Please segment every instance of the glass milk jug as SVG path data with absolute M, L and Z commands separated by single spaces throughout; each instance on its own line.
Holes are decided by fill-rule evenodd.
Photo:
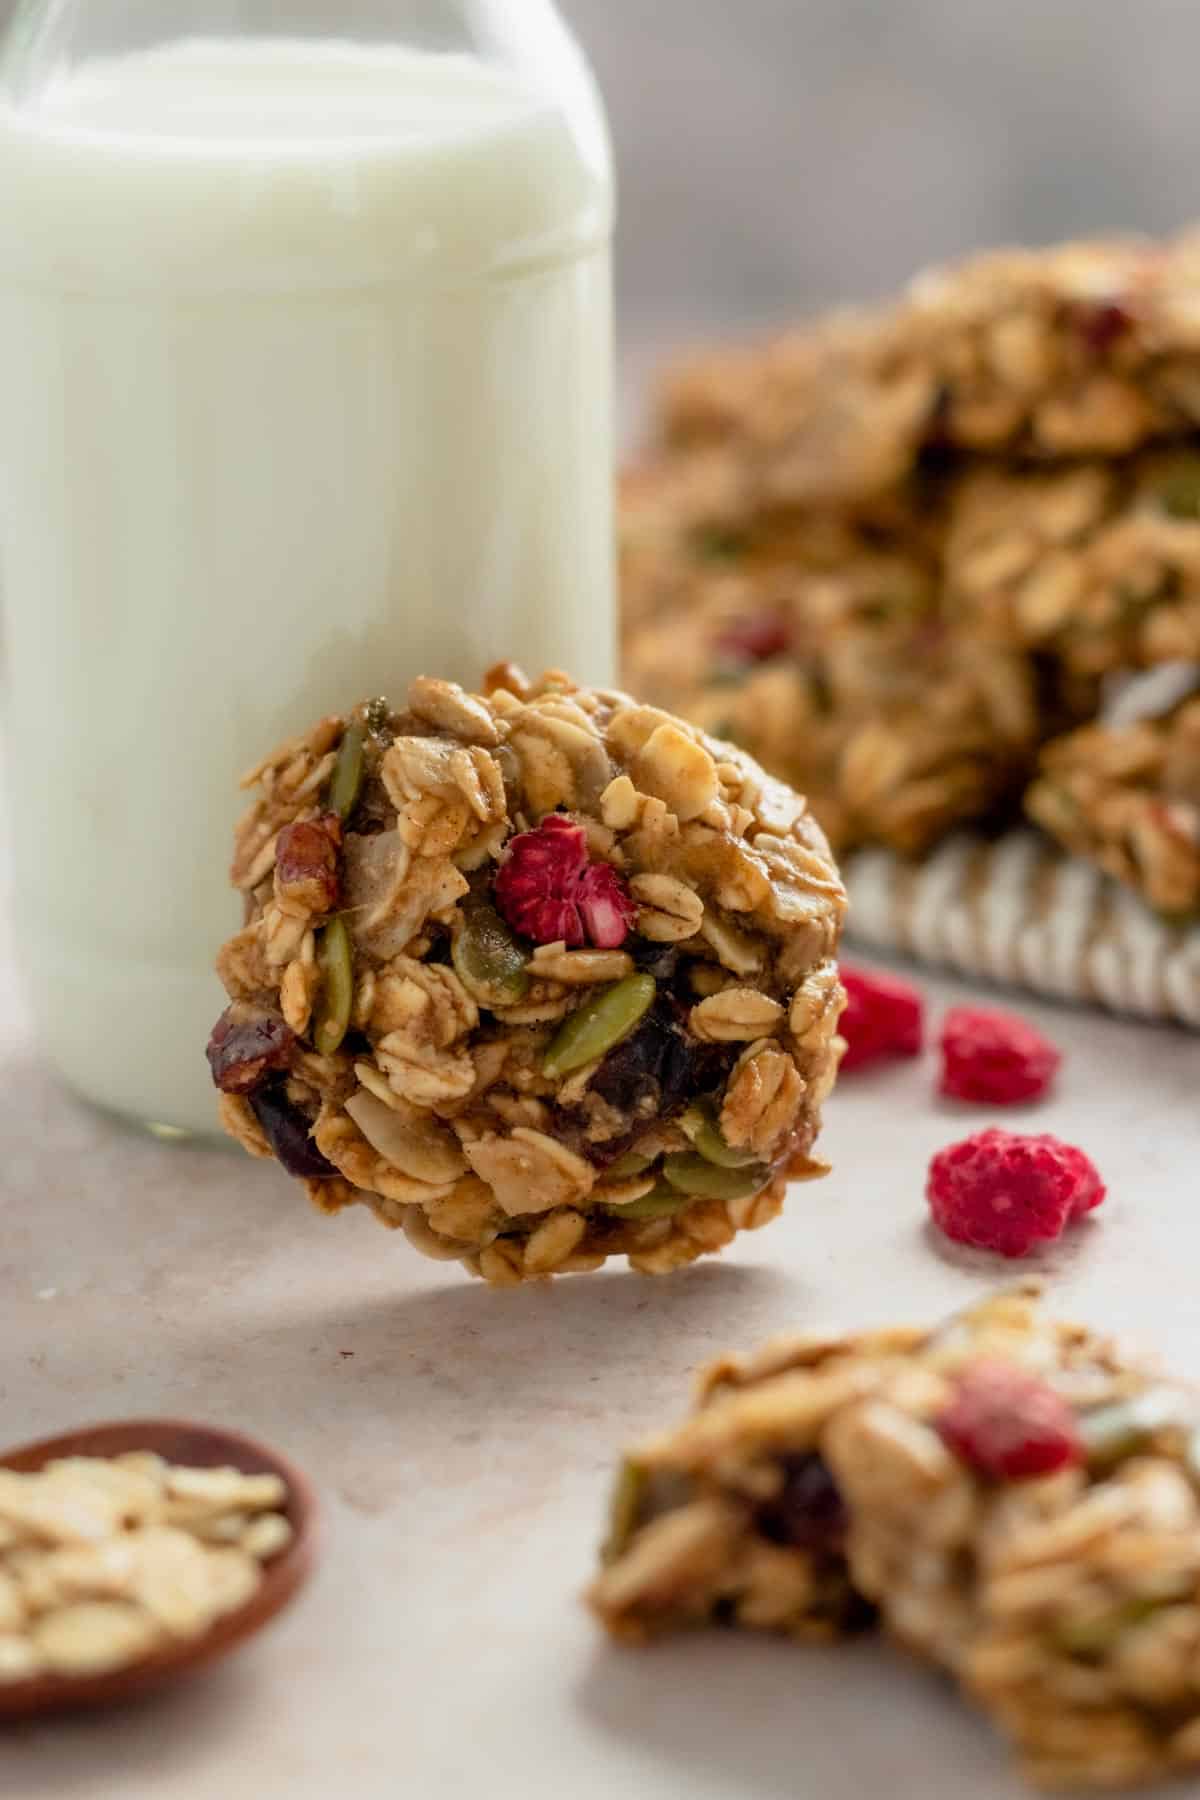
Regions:
M 614 191 L 603 110 L 585 64 L 549 0 L 27 0 L 11 26 L 0 67 L 0 566 L 5 628 L 4 707 L 18 936 L 42 1047 L 69 1084 L 94 1102 L 151 1124 L 207 1132 L 215 1117 L 203 1046 L 222 999 L 210 967 L 218 943 L 240 924 L 226 877 L 239 774 L 292 732 L 371 693 L 397 693 L 422 670 L 471 683 L 500 658 L 609 682 L 613 663 L 610 247 Z

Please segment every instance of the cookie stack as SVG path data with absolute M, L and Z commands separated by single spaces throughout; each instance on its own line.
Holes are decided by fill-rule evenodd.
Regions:
M 805 792 L 839 850 L 870 844 L 921 856 L 957 827 L 1027 815 L 1054 838 L 1135 889 L 1159 913 L 1185 917 L 1200 908 L 1200 699 L 1190 692 L 1163 716 L 1120 727 L 1096 722 L 1116 677 L 1164 663 L 1200 664 L 1200 237 L 1170 243 L 1104 242 L 989 255 L 922 277 L 894 304 L 834 317 L 767 343 L 695 358 L 670 371 L 661 388 L 656 449 L 624 482 L 622 530 L 626 678 L 637 693 L 737 742 Z

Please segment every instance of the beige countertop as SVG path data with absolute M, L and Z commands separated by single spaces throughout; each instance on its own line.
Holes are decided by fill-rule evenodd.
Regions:
M 92 1113 L 60 1090 L 33 1053 L 7 939 L 0 946 L 0 1193 L 0 1421 L 5 1442 L 108 1416 L 170 1412 L 239 1426 L 290 1452 L 318 1482 L 327 1512 L 324 1557 L 316 1582 L 283 1622 L 223 1669 L 133 1711 L 6 1732 L 0 1740 L 0 1791 L 23 1800 L 343 1799 L 614 1800 L 856 1800 L 887 1787 L 890 1800 L 1000 1800 L 1020 1791 L 997 1744 L 932 1674 L 870 1647 L 835 1653 L 713 1635 L 639 1654 L 608 1649 L 575 1600 L 592 1565 L 614 1455 L 621 1442 L 681 1410 L 693 1368 L 726 1346 L 747 1346 L 781 1329 L 936 1316 L 1004 1278 L 1003 1265 L 941 1251 L 923 1230 L 922 1177 L 931 1151 L 984 1121 L 932 1101 L 930 1062 L 846 1081 L 830 1105 L 826 1146 L 837 1167 L 827 1182 L 794 1190 L 785 1218 L 720 1259 L 659 1282 L 616 1271 L 514 1293 L 489 1291 L 384 1234 L 365 1212 L 324 1221 L 275 1170 L 216 1149 L 165 1147 Z M 1069 1052 L 1057 1099 L 1022 1120 L 1079 1141 L 1094 1154 L 1113 1191 L 1096 1222 L 1074 1232 L 1045 1259 L 1059 1301 L 1096 1322 L 1149 1335 L 1179 1366 L 1200 1374 L 1198 1116 L 1200 1037 L 1032 1004 L 1026 1008 Z M 961 984 L 929 980 L 936 1003 L 966 993 Z
M 989 1120 L 932 1101 L 930 1064 L 845 1081 L 828 1108 L 829 1181 L 794 1191 L 785 1218 L 716 1259 L 662 1282 L 617 1272 L 494 1294 L 384 1234 L 364 1212 L 323 1221 L 280 1174 L 226 1151 L 167 1148 L 100 1117 L 62 1093 L 37 1059 L 17 991 L 14 950 L 0 915 L 0 1439 L 5 1443 L 108 1416 L 173 1412 L 261 1433 L 309 1470 L 325 1501 L 325 1553 L 314 1584 L 281 1623 L 223 1668 L 136 1710 L 0 1732 L 0 1794 L 12 1800 L 750 1800 L 1013 1800 L 1024 1792 L 992 1737 L 930 1672 L 869 1646 L 829 1653 L 717 1635 L 669 1644 L 643 1656 L 608 1649 L 576 1602 L 593 1563 L 615 1454 L 623 1441 L 680 1413 L 696 1365 L 781 1330 L 936 1316 L 1005 1278 L 1002 1264 L 943 1253 L 923 1231 L 923 1172 L 933 1149 Z M 1191 201 L 1196 152 L 1195 13 L 1165 0 L 1099 14 L 1083 0 L 953 9 L 936 0 L 893 9 L 788 0 L 665 0 L 656 9 L 567 0 L 605 82 L 624 164 L 622 297 L 647 351 L 626 365 L 626 417 L 633 419 L 639 373 L 668 341 L 896 285 L 920 263 L 974 243 L 1136 223 L 1165 229 Z M 1028 1003 L 1069 1053 L 1057 1099 L 1024 1119 L 1090 1149 L 1113 1190 L 1101 1214 L 1046 1257 L 1057 1299 L 1095 1322 L 1138 1332 L 1200 1376 L 1200 1036 Z M 977 990 L 931 977 L 926 990 L 939 1003 Z

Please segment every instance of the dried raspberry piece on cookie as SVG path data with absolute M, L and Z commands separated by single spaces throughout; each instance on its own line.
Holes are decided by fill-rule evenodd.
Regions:
M 1006 1481 L 1031 1479 L 1083 1461 L 1084 1450 L 1072 1410 L 1050 1385 L 1004 1360 L 981 1360 L 965 1369 L 957 1381 L 950 1403 L 934 1418 L 935 1426 L 946 1445 L 968 1466 L 988 1478 Z
M 538 944 L 561 942 L 574 949 L 587 942 L 602 950 L 620 948 L 636 920 L 637 908 L 621 875 L 610 864 L 590 861 L 584 827 L 559 812 L 547 816 L 536 829 L 513 838 L 494 882 L 494 893 L 498 909 L 512 927 Z

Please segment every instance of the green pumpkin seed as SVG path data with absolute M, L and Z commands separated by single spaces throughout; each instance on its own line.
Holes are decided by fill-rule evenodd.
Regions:
M 1111 1468 L 1142 1450 L 1159 1431 L 1174 1424 L 1187 1423 L 1191 1410 L 1187 1396 L 1177 1390 L 1163 1387 L 1150 1389 L 1136 1396 L 1104 1405 L 1079 1415 L 1078 1428 L 1091 1470 L 1101 1470 Z
M 668 1183 L 679 1192 L 688 1196 L 719 1200 L 734 1200 L 754 1194 L 765 1185 L 769 1177 L 769 1170 L 759 1163 L 742 1168 L 719 1167 L 698 1154 L 679 1153 L 664 1159 L 664 1174 Z
M 656 985 L 652 976 L 640 972 L 601 989 L 565 1020 L 546 1051 L 542 1070 L 548 1079 L 555 1080 L 603 1056 L 633 1032 L 655 1000 Z
M 624 1203 L 608 1203 L 604 1209 L 615 1219 L 638 1220 L 642 1221 L 667 1217 L 678 1211 L 687 1204 L 690 1197 L 660 1183 L 654 1189 L 637 1199 Z
M 692 540 L 695 553 L 703 560 L 721 562 L 732 561 L 745 554 L 748 546 L 746 535 L 738 530 L 715 523 L 701 525 L 694 531 Z
M 1069 1655 L 1083 1659 L 1096 1659 L 1111 1649 L 1127 1631 L 1137 1626 L 1167 1602 L 1161 1597 L 1137 1597 L 1094 1617 L 1061 1621 L 1051 1634 L 1055 1646 Z
M 688 1108 L 680 1120 L 681 1128 L 698 1154 L 706 1161 L 721 1168 L 730 1169 L 745 1168 L 756 1161 L 753 1153 L 732 1148 L 725 1141 L 721 1133 L 715 1112 L 710 1103 L 701 1101 Z
M 621 1555 L 637 1532 L 657 1519 L 690 1504 L 695 1497 L 694 1483 L 687 1475 L 672 1469 L 650 1469 L 627 1458 L 619 1469 L 610 1500 L 609 1533 L 602 1550 L 602 1558 L 607 1564 Z
M 498 912 L 483 901 L 464 906 L 461 925 L 455 933 L 452 946 L 452 961 L 456 972 L 474 998 L 486 1007 L 518 1004 L 525 996 L 531 983 L 527 968 L 528 954 Z
M 344 733 L 328 788 L 327 807 L 344 823 L 350 818 L 360 794 L 364 773 L 364 731 L 360 725 L 350 725 Z
M 1194 521 L 1200 519 L 1200 457 L 1183 454 L 1173 459 L 1161 477 L 1158 486 L 1158 498 L 1163 508 L 1171 518 Z
M 641 1174 L 651 1167 L 654 1159 L 631 1151 L 619 1158 L 604 1171 L 606 1179 L 627 1179 Z
M 647 1473 L 644 1467 L 626 1458 L 620 1468 L 611 1494 L 609 1520 L 609 1532 L 601 1551 L 602 1560 L 606 1563 L 612 1562 L 625 1550 L 637 1529 L 641 1505 L 647 1484 Z
M 354 997 L 353 954 L 349 930 L 341 917 L 334 917 L 325 925 L 318 951 L 318 961 L 322 978 L 314 1040 L 317 1049 L 322 1055 L 331 1056 L 340 1048 L 349 1027 Z

